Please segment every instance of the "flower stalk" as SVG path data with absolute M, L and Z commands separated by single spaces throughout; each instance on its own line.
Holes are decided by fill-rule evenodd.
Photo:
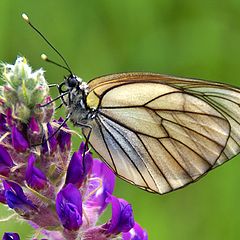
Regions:
M 49 95 L 49 88 L 42 69 L 33 71 L 24 57 L 18 57 L 15 64 L 2 64 L 2 79 L 4 83 L 0 88 L 0 202 L 15 211 L 16 215 L 29 223 L 38 232 L 45 236 L 44 239 L 55 240 L 71 240 L 80 239 L 85 240 L 89 239 L 96 240 L 114 239 L 120 237 L 125 240 L 132 239 L 147 239 L 146 233 L 134 220 L 132 208 L 128 202 L 113 195 L 115 180 L 115 174 L 101 161 L 93 158 L 89 151 L 84 154 L 85 146 L 82 142 L 77 152 L 71 153 L 71 132 L 66 124 L 56 133 L 57 127 L 65 120 L 61 118 L 57 120 L 53 119 L 54 113 L 54 106 Z M 110 203 L 112 207 L 112 217 L 105 223 L 97 225 L 98 219 Z M 1 239 L 21 239 L 17 233 L 6 232 Z

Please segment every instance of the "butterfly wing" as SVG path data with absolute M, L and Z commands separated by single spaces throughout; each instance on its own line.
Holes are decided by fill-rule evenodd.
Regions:
M 208 82 L 201 80 L 187 79 L 148 73 L 127 73 L 106 76 L 95 79 L 89 83 L 90 91 L 87 97 L 87 106 L 98 109 L 96 117 L 91 123 L 93 129 L 90 139 L 90 143 L 96 151 L 113 170 L 120 177 L 144 189 L 162 194 L 182 187 L 196 180 L 214 167 L 220 165 L 239 153 L 240 149 L 239 143 L 240 137 L 240 113 L 239 109 L 240 99 L 240 90 L 225 84 Z M 82 131 L 86 135 L 86 129 Z

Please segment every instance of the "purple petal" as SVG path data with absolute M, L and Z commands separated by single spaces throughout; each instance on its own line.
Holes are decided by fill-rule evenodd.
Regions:
M 25 212 L 26 213 L 27 213 L 33 210 L 36 210 L 36 208 L 30 200 L 28 200 L 23 191 L 21 187 L 17 184 L 16 183 L 5 180 L 3 180 L 3 184 L 5 192 L 5 195 L 6 201 L 9 207 L 16 210 L 20 210 Z
M 30 128 L 32 132 L 36 132 L 36 133 L 40 132 L 40 128 L 38 122 L 37 122 L 35 117 L 31 117 L 30 121 L 29 122 L 29 128 Z
M 61 130 L 60 130 L 57 137 L 57 140 L 60 147 L 61 151 L 63 151 L 67 149 L 70 149 L 71 145 L 71 134 L 66 132 L 67 131 Z M 64 120 L 63 118 L 59 118 L 58 123 L 59 124 L 61 124 Z M 66 123 L 63 126 L 63 127 L 68 129 L 68 127 Z
M 39 190 L 44 188 L 46 186 L 47 180 L 47 179 L 44 173 L 39 169 L 34 166 L 36 159 L 34 155 L 35 154 L 31 154 L 28 159 L 28 165 L 26 171 L 26 180 L 28 185 L 34 189 L 35 189 Z
M 122 232 L 128 232 L 134 225 L 134 220 L 132 208 L 130 204 L 126 201 L 122 199 L 119 199 L 114 196 L 109 196 L 106 200 L 107 202 L 111 202 L 112 206 L 112 217 L 110 221 L 104 226 L 106 228 L 106 232 L 111 234 L 116 235 Z
M 78 187 L 80 187 L 82 182 L 84 179 L 84 175 L 82 163 L 82 158 L 78 152 L 74 152 L 71 158 L 67 171 L 66 181 L 65 184 L 71 183 Z
M 5 191 L 4 187 L 2 182 L 0 182 L 0 202 L 6 204 Z
M 0 113 L 0 131 L 7 131 L 8 129 L 6 125 L 7 121 L 6 123 L 6 116 L 2 113 Z
M 60 220 L 65 229 L 77 231 L 80 227 L 82 224 L 82 198 L 80 192 L 74 185 L 70 183 L 66 186 L 57 194 L 56 205 L 56 210 Z
M 133 228 L 129 231 L 122 234 L 123 240 L 148 240 L 148 236 L 146 231 L 143 229 L 141 227 L 138 223 L 135 222 L 135 224 Z
M 2 240 L 20 240 L 20 238 L 18 234 L 16 233 L 9 232 L 5 232 L 3 236 Z
M 97 159 L 93 159 L 93 165 L 91 170 L 89 179 L 87 185 L 87 191 L 86 195 L 92 193 L 89 197 L 84 203 L 84 204 L 89 206 L 90 207 L 98 207 L 98 215 L 100 215 L 106 207 L 109 204 L 106 202 L 106 198 L 113 193 L 114 189 L 115 181 L 115 175 L 112 171 L 106 164 L 101 161 Z M 96 191 L 94 193 L 94 190 L 98 190 Z
M 78 152 L 82 155 L 84 151 L 85 145 L 85 144 L 86 143 L 82 142 L 79 147 Z M 86 148 L 86 150 L 87 150 L 87 149 Z
M 13 109 L 9 108 L 6 110 L 6 118 L 7 116 L 6 120 L 8 125 L 12 127 L 13 125 L 12 110 Z
M 92 156 L 90 152 L 88 152 L 88 148 L 86 147 L 85 149 L 85 142 L 82 142 L 80 145 L 78 152 L 81 155 L 79 156 L 83 156 L 84 155 L 84 151 L 87 151 L 85 152 L 84 161 L 84 171 L 86 175 L 87 175 L 92 167 L 93 161 Z
M 42 143 L 41 147 L 42 145 L 42 150 L 41 148 L 42 154 L 43 154 L 47 153 L 49 150 L 48 146 L 48 142 L 46 140 L 45 134 L 43 137 Z
M 10 170 L 14 165 L 9 153 L 8 152 L 4 147 L 0 145 L 0 174 L 4 176 L 8 176 L 10 172 Z
M 54 136 L 55 132 L 50 123 L 47 123 L 48 135 L 49 143 L 51 151 L 54 152 L 56 150 L 57 144 L 56 136 Z
M 42 153 L 51 152 L 51 153 L 55 152 L 55 151 L 57 147 L 57 140 L 55 135 L 54 134 L 55 132 L 50 123 L 47 123 L 48 135 L 47 137 L 48 141 L 46 141 L 46 136 L 43 137 L 42 152 Z
M 20 152 L 24 152 L 29 148 L 29 144 L 28 142 L 23 135 L 17 128 L 18 127 L 14 126 L 12 128 L 12 142 L 13 146 L 16 150 Z
M 91 155 L 89 152 L 85 154 L 84 161 L 84 165 L 83 162 L 82 152 L 78 151 L 73 154 L 68 167 L 66 179 L 66 184 L 71 183 L 75 185 L 75 186 L 79 188 L 82 184 L 89 172 L 92 166 L 92 162 L 93 160 Z

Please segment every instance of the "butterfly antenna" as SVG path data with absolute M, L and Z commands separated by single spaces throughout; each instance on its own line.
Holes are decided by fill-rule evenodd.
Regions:
M 44 54 L 41 54 L 41 59 L 45 61 L 53 64 L 62 68 L 66 70 L 72 75 L 72 73 L 69 68 L 68 70 L 68 67 L 66 67 L 48 58 L 48 56 Z
M 44 35 L 33 25 L 32 24 L 30 21 L 28 16 L 24 13 L 22 15 L 23 20 L 30 25 L 31 28 L 46 42 L 58 55 L 63 61 L 65 63 L 66 67 L 63 66 L 52 61 L 52 60 L 41 58 L 44 60 L 52 63 L 65 69 L 72 75 L 72 72 L 67 62 L 60 52 L 56 49 Z

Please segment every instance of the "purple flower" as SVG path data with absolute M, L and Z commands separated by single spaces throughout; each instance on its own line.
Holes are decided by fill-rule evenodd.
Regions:
M 67 131 L 61 130 L 60 130 L 57 136 L 57 140 L 60 147 L 61 151 L 64 151 L 66 149 L 70 149 L 71 145 L 71 134 L 66 132 Z M 60 117 L 58 121 L 58 124 L 62 124 L 63 120 L 64 122 L 63 118 Z M 68 127 L 66 123 L 62 126 L 67 129 Z
M 106 199 L 107 202 L 111 202 L 112 206 L 112 216 L 111 220 L 103 227 L 105 228 L 107 233 L 112 233 L 110 234 L 116 235 L 122 232 L 128 232 L 134 225 L 134 221 L 132 208 L 130 204 L 126 201 L 124 199 L 120 199 L 112 195 Z
M 13 182 L 5 180 L 2 180 L 5 192 L 5 198 L 8 205 L 11 208 L 22 213 L 24 212 L 26 214 L 31 213 L 32 210 L 36 210 L 36 208 L 30 200 L 28 200 L 21 187 L 17 184 Z
M 17 128 L 18 127 L 14 126 L 12 128 L 12 144 L 15 149 L 20 152 L 24 152 L 29 148 L 29 144 L 25 137 L 23 135 Z
M 64 187 L 57 195 L 56 204 L 56 210 L 59 218 L 62 224 L 66 229 L 76 231 L 79 229 L 82 224 L 82 198 L 80 192 L 73 184 L 70 183 Z
M 135 222 L 135 224 L 133 228 L 128 232 L 125 232 L 122 234 L 123 240 L 148 240 L 148 237 L 146 231 L 141 228 L 139 224 Z
M 83 162 L 83 155 L 84 143 L 82 143 L 78 151 L 73 154 L 70 162 L 68 167 L 66 179 L 66 184 L 71 183 L 75 185 L 75 186 L 79 188 L 82 184 L 90 170 L 91 169 L 93 160 L 91 155 L 89 152 L 85 153 L 84 160 Z
M 47 179 L 44 173 L 39 169 L 34 166 L 36 159 L 34 155 L 35 154 L 31 154 L 28 159 L 28 165 L 26 171 L 26 180 L 28 185 L 34 189 L 35 189 L 39 190 L 44 188 L 46 186 L 47 180 Z
M 49 239 L 60 240 L 64 239 L 101 240 L 117 239 L 121 234 L 125 240 L 133 240 L 147 239 L 146 232 L 139 227 L 134 221 L 131 205 L 124 200 L 112 196 L 114 190 L 115 176 L 111 169 L 101 161 L 93 158 L 86 144 L 82 142 L 78 150 L 71 156 L 71 135 L 65 122 L 60 130 L 56 125 L 62 125 L 64 119 L 52 120 L 54 112 L 54 104 L 49 94 L 49 87 L 44 77 L 42 68 L 34 72 L 24 57 L 19 57 L 14 65 L 8 64 L 2 64 L 2 73 L 3 83 L 0 101 L 1 108 L 0 115 L 0 137 L 2 137 L 2 144 L 0 144 L 0 202 L 6 204 L 35 229 L 40 229 L 41 233 L 46 236 L 42 240 Z M 108 204 L 112 204 L 112 218 L 104 224 L 98 225 L 99 218 L 106 208 Z M 4 233 L 3 239 L 19 239 L 18 233 Z M 21 87 L 24 81 L 24 88 Z
M 3 236 L 2 240 L 20 240 L 20 238 L 18 234 L 16 233 L 9 232 L 5 232 Z
M 134 226 L 134 222 L 132 209 L 130 204 L 124 200 L 111 195 L 110 194 L 106 200 L 107 203 L 111 203 L 112 205 L 112 216 L 110 220 L 105 224 L 100 226 L 93 227 L 87 230 L 83 235 L 83 239 L 101 240 L 112 239 L 119 235 L 120 233 L 124 232 L 128 232 Z
M 90 176 L 87 183 L 87 188 L 86 195 L 88 195 L 89 196 L 84 203 L 86 205 L 90 208 L 98 207 L 97 214 L 99 215 L 101 214 L 108 204 L 106 201 L 107 197 L 112 194 L 114 190 L 115 180 L 115 176 L 111 169 L 104 163 L 98 159 L 94 159 L 92 167 L 90 174 Z
M 7 176 L 9 175 L 10 171 L 10 170 L 14 165 L 14 164 L 9 153 L 8 152 L 4 147 L 0 145 L 0 175 Z

